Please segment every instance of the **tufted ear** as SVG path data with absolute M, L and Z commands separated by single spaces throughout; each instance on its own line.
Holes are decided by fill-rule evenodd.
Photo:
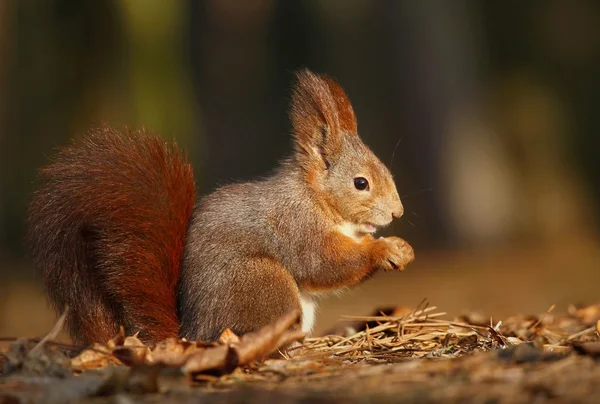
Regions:
M 300 162 L 312 166 L 319 164 L 326 168 L 334 161 L 341 151 L 344 136 L 357 136 L 357 125 L 353 109 L 349 100 L 344 91 L 339 84 L 329 77 L 317 74 L 305 69 L 297 72 L 297 80 L 294 87 L 290 112 L 294 134 L 296 155 Z

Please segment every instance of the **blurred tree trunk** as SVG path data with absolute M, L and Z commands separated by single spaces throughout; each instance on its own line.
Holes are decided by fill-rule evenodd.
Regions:
M 4 225 L 7 248 L 18 256 L 23 256 L 23 235 L 25 227 L 27 206 L 37 169 L 48 162 L 47 158 L 56 146 L 65 144 L 69 138 L 83 133 L 96 117 L 99 97 L 98 92 L 107 88 L 106 84 L 115 74 L 112 68 L 118 59 L 116 41 L 119 32 L 113 0 L 82 2 L 69 2 L 58 0 L 39 1 L 25 0 L 9 2 L 14 9 L 11 17 L 14 25 L 11 41 L 13 59 L 9 66 L 10 87 L 2 96 L 11 100 L 6 106 L 3 130 L 9 134 L 3 140 L 3 153 L 7 167 L 3 189 L 8 197 L 4 198 Z
M 10 77 L 10 67 L 13 62 L 13 30 L 14 14 L 15 8 L 12 2 L 4 0 L 0 0 L 0 150 L 6 150 L 8 135 L 7 118 L 8 106 L 11 94 L 9 89 Z M 7 159 L 3 159 L 0 163 L 0 199 L 0 266 L 3 259 L 7 254 L 6 248 L 8 244 L 9 234 L 7 230 L 8 200 L 10 196 L 8 192 L 7 179 L 11 168 Z
M 588 237 L 599 228 L 600 210 L 590 194 L 595 192 L 598 198 L 600 167 L 596 152 L 599 148 L 597 108 L 600 103 L 600 8 L 598 2 L 583 0 L 554 0 L 546 2 L 523 2 L 512 0 L 503 2 L 485 2 L 480 6 L 489 60 L 487 76 L 490 83 L 487 96 L 492 127 L 500 134 L 495 145 L 494 152 L 502 151 L 505 156 L 503 171 L 510 176 L 511 186 L 505 192 L 511 195 L 513 207 L 506 224 L 512 226 L 511 234 L 521 240 L 559 243 L 571 237 Z
M 468 9 L 464 1 L 447 2 L 443 0 L 380 3 L 379 14 L 389 38 L 385 43 L 388 55 L 389 89 L 391 96 L 390 107 L 385 112 L 385 118 L 391 125 L 390 130 L 400 132 L 403 138 L 400 146 L 412 151 L 408 154 L 400 154 L 402 169 L 400 173 L 408 192 L 406 216 L 408 220 L 414 220 L 423 230 L 429 245 L 451 242 L 458 237 L 450 212 L 444 164 L 445 148 L 451 134 L 452 121 L 460 110 L 468 107 L 478 83 L 472 52 L 476 52 L 477 48 L 470 40 Z M 417 193 L 426 189 L 432 190 L 419 195 L 410 196 L 411 191 Z M 413 212 L 419 216 L 411 217 Z
M 273 108 L 277 90 L 273 80 L 277 75 L 273 54 L 269 52 L 273 39 L 269 37 L 269 24 L 273 16 L 275 2 L 271 0 L 251 0 L 242 2 L 213 0 L 201 2 L 190 0 L 190 44 L 195 92 L 199 102 L 203 129 L 207 134 L 198 166 L 202 168 L 202 191 L 208 191 L 218 184 L 235 179 L 250 179 L 271 169 L 283 150 L 287 140 L 279 130 L 278 108 Z

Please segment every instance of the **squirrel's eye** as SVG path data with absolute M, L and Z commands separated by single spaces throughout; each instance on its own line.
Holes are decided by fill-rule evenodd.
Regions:
M 369 186 L 368 180 L 362 177 L 358 177 L 354 179 L 354 184 L 357 190 L 368 190 Z

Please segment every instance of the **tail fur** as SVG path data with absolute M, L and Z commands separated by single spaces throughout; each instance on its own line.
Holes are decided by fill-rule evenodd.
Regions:
M 119 132 L 107 126 L 91 131 L 87 136 L 59 152 L 54 162 L 40 171 L 41 186 L 35 193 L 31 202 L 29 237 L 34 261 L 42 269 L 46 290 L 52 304 L 59 313 L 70 307 L 67 322 L 74 343 L 104 342 L 116 334 L 121 324 L 130 333 L 138 332 L 143 341 L 155 341 L 177 336 L 179 328 L 176 303 L 176 294 L 187 229 L 196 198 L 192 168 L 176 145 L 168 144 L 143 130 Z

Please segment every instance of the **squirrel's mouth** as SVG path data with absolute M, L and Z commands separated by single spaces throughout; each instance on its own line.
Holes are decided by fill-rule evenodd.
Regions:
M 375 233 L 377 230 L 377 225 L 376 225 L 373 223 L 368 222 L 361 225 L 361 232 L 369 234 Z
M 358 225 L 357 224 L 358 232 L 365 234 L 371 234 L 375 233 L 378 229 L 385 227 L 391 223 L 391 221 L 387 223 L 382 223 L 366 222 Z

